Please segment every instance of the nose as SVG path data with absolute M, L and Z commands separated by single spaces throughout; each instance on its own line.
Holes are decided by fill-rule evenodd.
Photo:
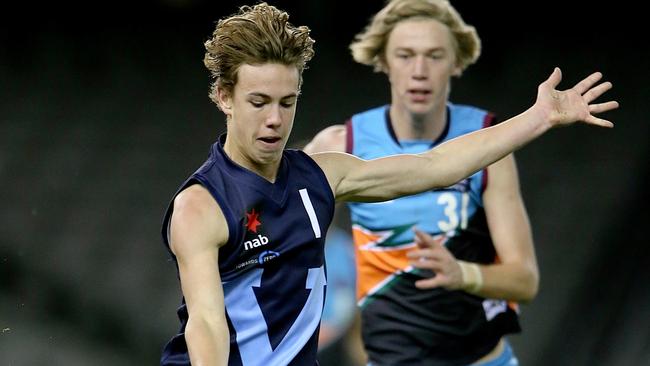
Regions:
M 417 55 L 415 58 L 413 65 L 413 78 L 419 80 L 426 79 L 428 76 L 428 71 L 427 58 L 423 55 Z
M 282 123 L 282 119 L 281 108 L 279 104 L 272 104 L 269 110 L 269 112 L 266 119 L 266 123 L 267 127 L 273 128 L 278 126 Z

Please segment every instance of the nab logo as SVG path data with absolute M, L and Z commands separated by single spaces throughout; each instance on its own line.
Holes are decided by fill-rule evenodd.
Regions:
M 267 237 L 263 235 L 259 234 L 257 239 L 249 240 L 244 242 L 245 250 L 251 250 L 249 249 L 260 247 L 260 246 L 268 244 L 268 237 Z
M 251 232 L 257 234 L 258 228 L 262 223 L 259 220 L 259 213 L 252 209 L 250 213 L 246 213 L 246 229 Z M 268 244 L 269 238 L 259 233 L 255 239 L 244 241 L 244 250 L 248 250 L 262 246 Z

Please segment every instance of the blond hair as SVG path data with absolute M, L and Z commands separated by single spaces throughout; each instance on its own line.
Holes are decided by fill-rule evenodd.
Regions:
M 309 35 L 310 29 L 305 26 L 296 27 L 288 22 L 289 14 L 263 2 L 254 6 L 241 6 L 238 13 L 226 18 L 219 20 L 211 38 L 204 43 L 206 51 L 204 59 L 204 63 L 214 79 L 209 95 L 212 101 L 218 105 L 217 86 L 224 89 L 231 94 L 237 82 L 237 71 L 242 64 L 257 65 L 268 63 L 275 63 L 294 66 L 298 69 L 302 82 L 302 73 L 307 66 L 307 62 L 313 57 L 314 53 L 313 47 L 314 41 Z
M 456 57 L 455 63 L 462 71 L 478 59 L 481 49 L 481 42 L 474 27 L 465 23 L 459 14 L 447 0 L 389 0 L 385 7 L 375 14 L 371 21 L 362 32 L 356 35 L 354 40 L 349 47 L 356 62 L 374 67 L 375 71 L 386 71 L 385 49 L 390 33 L 400 21 L 416 18 L 421 19 L 435 19 L 449 28 Z

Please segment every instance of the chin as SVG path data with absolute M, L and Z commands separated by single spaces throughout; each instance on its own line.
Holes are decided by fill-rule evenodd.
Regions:
M 258 161 L 263 164 L 267 164 L 276 162 L 281 159 L 282 155 L 282 150 L 278 150 L 280 151 L 269 151 L 261 152 L 258 156 Z
M 431 105 L 427 104 L 428 105 L 411 105 L 408 110 L 409 113 L 414 116 L 425 116 L 431 113 L 433 109 Z

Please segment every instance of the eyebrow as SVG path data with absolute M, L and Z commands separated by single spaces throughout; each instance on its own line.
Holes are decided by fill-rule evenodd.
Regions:
M 268 95 L 264 93 L 256 92 L 250 92 L 252 93 L 248 93 L 247 96 L 252 97 L 260 97 L 264 99 L 272 99 L 271 96 Z M 279 99 L 284 99 L 293 98 L 299 96 L 295 93 L 291 93 L 291 94 L 282 97 Z
M 439 47 L 435 47 L 427 49 L 423 52 L 435 52 L 442 51 L 447 52 L 447 48 L 446 48 L 443 46 L 437 46 Z M 409 47 L 398 47 L 394 50 L 397 51 L 404 51 L 413 52 L 417 51 L 413 48 Z

